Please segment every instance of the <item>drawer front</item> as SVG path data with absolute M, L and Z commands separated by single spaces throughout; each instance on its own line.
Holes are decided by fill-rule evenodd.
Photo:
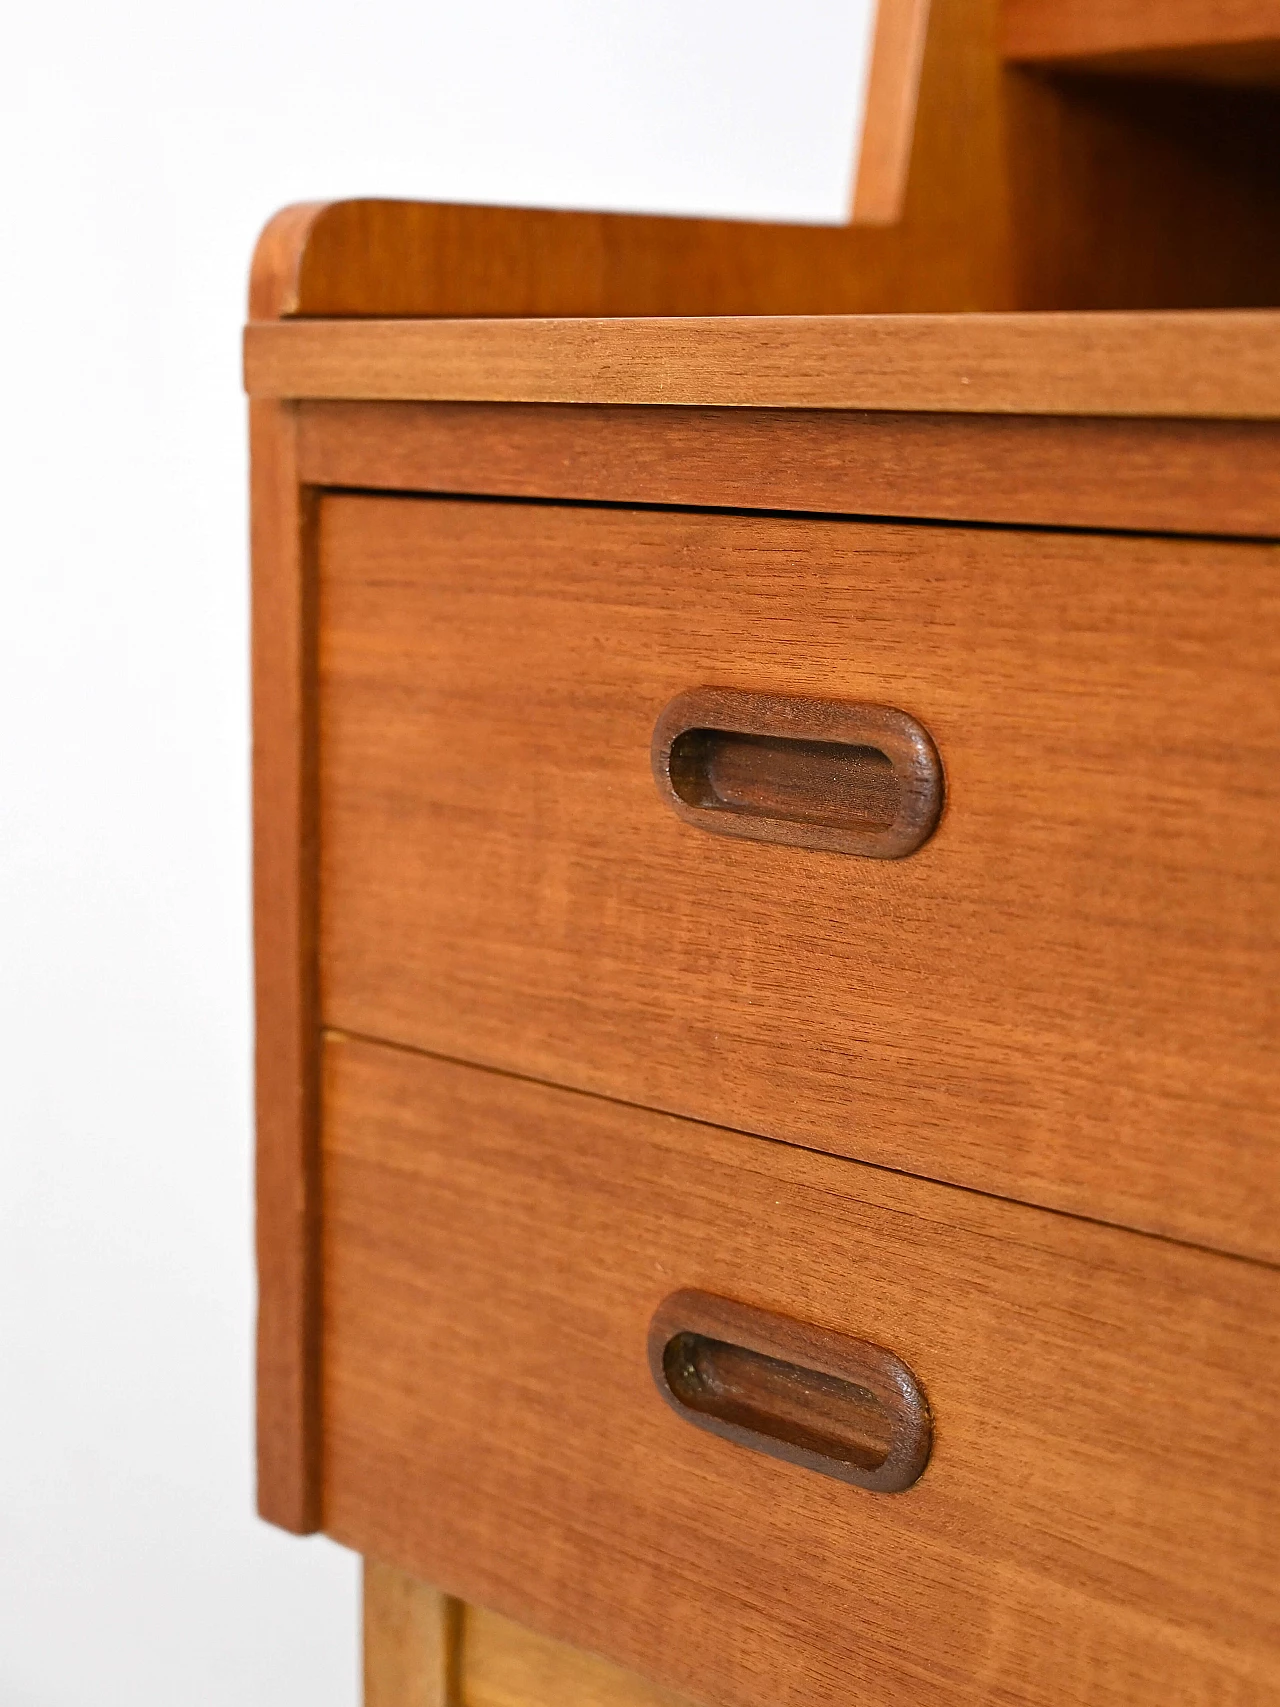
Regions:
M 326 1023 L 781 1139 L 1248 1254 L 1280 1258 L 1280 1097 L 1275 1054 L 1280 984 L 1280 558 L 1270 545 L 335 495 L 322 502 L 320 636 L 321 980 Z M 653 782 L 649 741 L 672 697 L 699 686 L 895 708 L 918 720 L 938 744 L 947 800 L 938 830 L 912 857 L 891 860 L 714 835 L 678 816 Z
M 1275 1271 L 1253 1264 L 378 1045 L 338 1039 L 327 1046 L 323 1162 L 325 1528 L 338 1539 L 471 1601 L 598 1653 L 713 1707 L 929 1707 L 1004 1702 L 1024 1707 L 1261 1707 L 1280 1693 L 1280 1462 L 1273 1448 L 1280 1377 Z M 646 1335 L 657 1307 L 683 1287 L 890 1349 L 914 1371 L 933 1409 L 933 1456 L 907 1492 L 871 1493 L 695 1428 L 661 1398 L 646 1362 Z

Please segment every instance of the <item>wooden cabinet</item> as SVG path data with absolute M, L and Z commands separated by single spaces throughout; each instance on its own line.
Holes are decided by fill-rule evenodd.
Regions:
M 1260 1707 L 1280 1695 L 1276 977 L 1280 902 L 1276 543 L 1280 538 L 1280 314 L 1249 312 L 611 320 L 350 317 L 354 248 L 332 273 L 334 231 L 376 233 L 396 226 L 385 209 L 294 216 L 267 239 L 247 360 L 254 433 L 261 1509 L 291 1530 L 322 1529 L 368 1556 L 369 1707 L 827 1707 L 865 1701 L 905 1707 Z M 416 212 L 398 232 L 410 251 L 437 217 Z

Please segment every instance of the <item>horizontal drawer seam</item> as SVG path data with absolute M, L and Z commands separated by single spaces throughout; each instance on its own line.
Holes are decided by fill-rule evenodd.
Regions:
M 307 491 L 317 497 L 390 499 L 405 502 L 440 502 L 613 512 L 739 517 L 750 520 L 814 521 L 971 532 L 978 531 L 1007 534 L 1128 538 L 1262 546 L 1280 544 L 1280 535 L 1265 533 L 1186 531 L 1145 527 L 1125 528 L 1046 522 L 985 520 L 979 516 L 962 518 L 815 509 L 789 509 L 566 497 L 495 492 L 312 483 L 303 482 Z
M 873 1169 L 878 1173 L 922 1181 L 989 1201 L 1013 1203 L 1036 1213 L 1056 1216 L 1066 1221 L 1103 1227 L 1160 1244 L 1199 1251 L 1254 1268 L 1280 1269 L 1280 1265 L 1193 1240 L 1179 1239 L 1119 1222 L 1073 1212 L 965 1185 L 943 1177 L 892 1167 L 854 1157 L 833 1155 L 830 1151 L 746 1129 L 679 1114 L 669 1110 L 535 1076 L 421 1048 L 395 1040 L 328 1025 L 321 1028 L 321 1038 L 368 1044 L 410 1057 L 446 1062 L 497 1078 L 537 1085 L 602 1103 L 641 1110 L 710 1131 L 730 1133 L 789 1152 L 812 1156 L 825 1162 Z

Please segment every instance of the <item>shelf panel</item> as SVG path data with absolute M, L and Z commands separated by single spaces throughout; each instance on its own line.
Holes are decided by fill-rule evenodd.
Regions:
M 1280 87 L 1280 0 L 1005 0 L 1005 55 L 1011 61 L 1044 67 L 1246 86 Z

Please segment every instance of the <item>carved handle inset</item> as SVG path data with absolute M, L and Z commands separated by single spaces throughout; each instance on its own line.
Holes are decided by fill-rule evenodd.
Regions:
M 649 1334 L 649 1365 L 662 1395 L 675 1410 L 693 1424 L 742 1445 L 874 1492 L 896 1492 L 911 1486 L 923 1472 L 931 1451 L 932 1427 L 928 1403 L 912 1372 L 893 1353 L 864 1341 L 800 1324 L 696 1291 L 682 1291 L 668 1298 L 655 1314 Z
M 775 696 L 701 687 L 680 695 L 663 710 L 652 737 L 651 759 L 658 788 L 682 819 L 716 833 L 881 859 L 903 858 L 924 845 L 938 823 L 944 800 L 943 768 L 931 736 L 913 717 L 892 707 Z

